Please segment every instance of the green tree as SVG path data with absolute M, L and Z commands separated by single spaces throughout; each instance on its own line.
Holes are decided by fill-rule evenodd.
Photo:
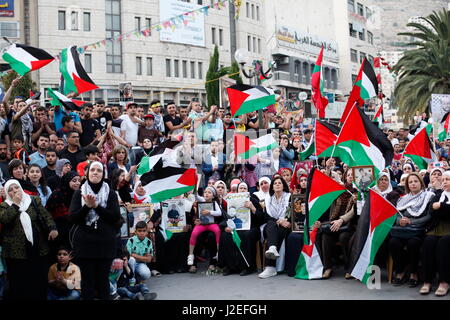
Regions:
M 404 32 L 398 34 L 416 38 L 416 41 L 409 43 L 408 46 L 414 46 L 414 49 L 405 51 L 404 55 L 391 70 L 399 75 L 399 79 L 394 93 L 399 109 L 399 115 L 404 117 L 404 123 L 407 124 L 411 122 L 412 118 L 416 111 L 423 112 L 429 112 L 429 106 L 432 93 L 441 94 L 450 93 L 450 54 L 449 50 L 450 32 L 450 11 L 444 9 L 438 12 L 433 11 L 431 15 L 422 18 L 426 24 L 412 23 L 406 25 L 415 29 L 411 32 Z
M 11 103 L 15 96 L 23 96 L 26 100 L 29 96 L 30 90 L 35 90 L 36 83 L 32 81 L 30 74 L 28 73 L 21 78 L 16 87 L 12 91 L 10 99 Z M 11 71 L 3 77 L 2 76 L 1 81 L 5 89 L 5 93 L 9 88 L 13 80 L 19 76 L 15 71 Z

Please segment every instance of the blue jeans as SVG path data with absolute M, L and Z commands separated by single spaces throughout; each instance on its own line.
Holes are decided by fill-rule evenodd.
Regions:
M 69 290 L 67 294 L 64 295 L 58 294 L 53 290 L 51 289 L 49 289 L 47 299 L 50 300 L 80 300 L 80 297 L 81 295 L 79 290 Z
M 135 258 L 131 257 L 128 263 L 134 274 L 136 281 L 144 281 L 150 278 L 151 277 L 151 273 L 149 268 L 146 263 L 141 262 L 137 262 Z
M 135 286 L 129 287 L 131 286 L 121 287 L 117 288 L 117 293 L 122 297 L 126 297 L 132 300 L 134 300 L 139 292 L 143 295 L 144 295 L 150 292 L 146 285 L 144 284 L 136 284 Z

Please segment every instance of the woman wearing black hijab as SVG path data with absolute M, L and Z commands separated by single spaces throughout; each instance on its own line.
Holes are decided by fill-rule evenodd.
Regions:
M 69 220 L 75 225 L 70 234 L 70 239 L 72 242 L 73 252 L 81 271 L 81 296 L 83 300 L 91 300 L 95 298 L 95 291 L 99 299 L 109 300 L 109 281 L 108 277 L 111 265 L 116 253 L 116 238 L 118 223 L 121 218 L 117 195 L 103 179 L 105 174 L 103 166 L 100 162 L 96 161 L 89 165 L 86 174 L 86 182 L 74 193 L 70 208 Z

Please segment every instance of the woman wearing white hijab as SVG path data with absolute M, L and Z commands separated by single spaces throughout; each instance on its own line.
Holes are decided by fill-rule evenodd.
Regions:
M 47 291 L 48 257 L 49 249 L 48 240 L 54 240 L 58 235 L 55 224 L 51 216 L 42 205 L 39 198 L 30 196 L 24 192 L 19 182 L 14 179 L 9 179 L 5 185 L 6 200 L 0 206 L 0 224 L 2 224 L 3 242 L 2 240 L 3 254 L 6 262 L 7 270 L 7 276 L 10 286 L 10 300 L 45 300 L 47 296 Z
M 381 195 L 387 200 L 389 201 L 395 206 L 397 202 L 400 197 L 400 193 L 396 190 L 394 190 L 391 183 L 390 176 L 388 173 L 384 172 L 380 172 L 377 182 L 377 185 L 372 189 L 377 192 Z
M 111 264 L 116 254 L 116 236 L 121 226 L 119 222 L 121 217 L 118 199 L 116 194 L 103 179 L 105 174 L 103 165 L 96 160 L 87 167 L 86 180 L 79 190 L 75 191 L 70 207 L 69 219 L 75 225 L 71 233 L 70 238 L 74 250 L 73 252 L 81 271 L 81 296 L 83 300 L 90 300 L 94 299 L 96 290 L 99 299 L 109 300 L 109 281 L 108 277 Z
M 433 280 L 437 271 L 439 275 L 439 286 L 435 293 L 436 296 L 444 296 L 449 292 L 450 274 L 450 171 L 443 172 L 443 190 L 437 191 L 435 196 L 431 199 L 431 205 L 429 208 L 429 212 L 432 218 L 432 225 L 429 229 L 423 245 L 422 256 L 422 265 L 424 273 L 424 282 L 423 286 L 420 290 L 421 295 L 430 293 Z
M 260 202 L 264 202 L 266 198 L 270 197 L 270 195 L 269 190 L 271 181 L 269 177 L 261 177 L 259 180 L 259 191 L 255 192 L 254 195 L 256 195 L 259 199 Z
M 418 278 L 417 274 L 420 257 L 420 250 L 425 234 L 425 229 L 431 218 L 428 212 L 428 207 L 431 199 L 435 194 L 425 190 L 424 182 L 418 173 L 413 172 L 408 175 L 405 182 L 406 194 L 399 199 L 396 206 L 399 214 L 390 234 L 389 247 L 394 263 L 394 268 L 396 275 L 393 281 L 394 286 L 402 285 L 406 279 L 404 279 L 405 269 L 408 264 L 410 267 L 410 272 L 409 287 L 416 287 L 418 284 Z

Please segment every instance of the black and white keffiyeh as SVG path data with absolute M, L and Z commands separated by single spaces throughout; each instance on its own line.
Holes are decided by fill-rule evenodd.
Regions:
M 434 195 L 434 193 L 429 191 L 423 190 L 415 195 L 410 193 L 402 197 L 398 201 L 397 206 L 397 210 L 400 211 L 406 210 L 412 217 L 418 217 L 423 214 L 430 200 Z

